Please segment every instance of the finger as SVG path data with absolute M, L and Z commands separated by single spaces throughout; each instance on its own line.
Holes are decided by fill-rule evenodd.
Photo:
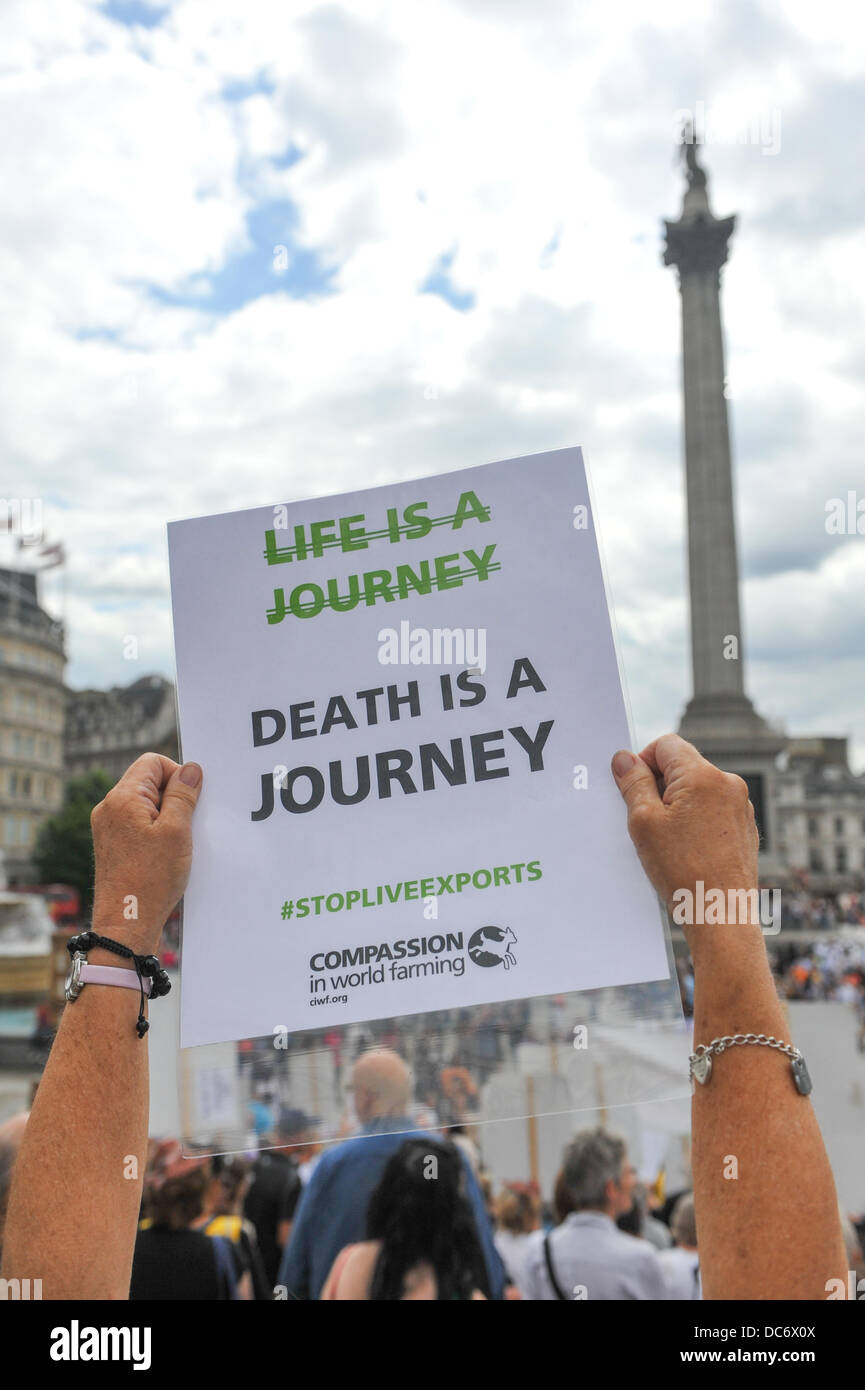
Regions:
M 145 752 L 130 765 L 116 784 L 115 790 L 126 790 L 141 793 L 158 808 L 162 791 L 180 765 L 166 756 L 151 752 Z
M 187 829 L 199 797 L 203 780 L 203 773 L 199 764 L 191 762 L 178 767 L 169 779 L 162 796 L 161 807 L 157 823 L 167 829 Z
M 621 750 L 613 756 L 611 766 L 614 777 L 627 806 L 630 821 L 636 811 L 641 809 L 650 812 L 660 807 L 662 803 L 654 773 L 649 765 L 639 756 L 627 750 Z
M 705 765 L 706 761 L 694 746 L 676 734 L 668 734 L 658 738 L 644 748 L 639 755 L 653 771 L 668 787 L 676 779 L 700 766 Z

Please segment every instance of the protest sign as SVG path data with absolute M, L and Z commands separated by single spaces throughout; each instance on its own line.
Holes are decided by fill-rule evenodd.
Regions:
M 185 900 L 181 995 L 182 1046 L 298 1031 L 497 1001 L 669 978 L 659 906 L 627 836 L 625 809 L 609 770 L 610 756 L 630 739 L 582 456 L 573 448 L 338 496 L 174 522 L 168 525 L 182 757 L 202 763 L 205 780 L 194 823 L 195 855 Z

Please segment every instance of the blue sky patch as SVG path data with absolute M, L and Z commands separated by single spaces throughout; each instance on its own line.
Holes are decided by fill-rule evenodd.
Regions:
M 246 79 L 239 79 L 225 83 L 220 92 L 221 98 L 229 102 L 239 103 L 252 96 L 261 94 L 272 95 L 275 90 L 275 85 L 272 81 L 263 71 L 259 71 L 254 77 Z
M 420 293 L 429 293 L 437 295 L 460 312 L 464 312 L 474 307 L 476 300 L 474 293 L 458 291 L 451 281 L 449 271 L 456 254 L 456 247 L 441 256 L 420 289 Z
M 119 342 L 119 334 L 117 330 L 104 327 L 82 327 L 71 330 L 71 335 L 76 342 L 89 342 L 94 341 L 105 342 L 113 344 Z
M 251 247 L 228 259 L 219 270 L 195 277 L 195 289 L 170 291 L 155 285 L 146 286 L 152 297 L 160 303 L 174 307 L 190 307 L 218 314 L 227 314 L 266 294 L 283 293 L 298 299 L 314 298 L 334 292 L 333 280 L 337 267 L 324 265 L 316 252 L 298 245 L 294 235 L 297 219 L 296 209 L 289 200 L 278 200 L 260 205 L 247 215 L 247 232 Z
M 561 228 L 557 228 L 553 235 L 542 251 L 540 261 L 540 266 L 545 269 L 550 267 L 561 243 Z
M 107 17 L 128 27 L 136 27 L 153 28 L 158 27 L 170 12 L 171 6 L 145 3 L 144 0 L 106 0 L 101 9 Z

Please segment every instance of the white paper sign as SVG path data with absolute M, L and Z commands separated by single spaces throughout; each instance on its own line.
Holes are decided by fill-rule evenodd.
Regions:
M 195 850 L 184 913 L 180 1042 L 186 1046 L 669 977 L 658 903 L 627 836 L 625 809 L 608 767 L 611 755 L 629 736 L 582 457 L 574 448 L 340 496 L 170 523 L 169 544 L 183 758 L 203 765 L 204 785 L 194 823 Z
M 227 1129 L 238 1125 L 238 1110 L 235 1068 L 230 1066 L 214 1067 L 203 1066 L 196 1071 L 196 1123 L 198 1129 L 210 1130 Z

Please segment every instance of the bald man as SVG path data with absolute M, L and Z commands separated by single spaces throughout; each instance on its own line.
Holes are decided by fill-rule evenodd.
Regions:
M 354 1066 L 351 1085 L 354 1097 L 355 1110 L 359 1121 L 365 1125 L 376 1119 L 406 1116 L 410 1102 L 411 1086 L 409 1070 L 404 1060 L 391 1050 L 382 1049 L 366 1053 L 357 1060 Z
M 411 1076 L 403 1059 L 389 1049 L 377 1049 L 363 1054 L 354 1065 L 351 1087 L 362 1135 L 324 1151 L 298 1205 L 289 1244 L 283 1256 L 278 1283 L 294 1298 L 317 1299 L 337 1254 L 344 1246 L 365 1239 L 367 1205 L 389 1159 L 409 1135 L 419 1135 L 408 1115 L 411 1096 Z M 502 1298 L 505 1283 L 503 1266 L 494 1245 L 489 1220 L 475 1176 L 466 1161 L 466 1190 L 474 1213 L 493 1297 Z

